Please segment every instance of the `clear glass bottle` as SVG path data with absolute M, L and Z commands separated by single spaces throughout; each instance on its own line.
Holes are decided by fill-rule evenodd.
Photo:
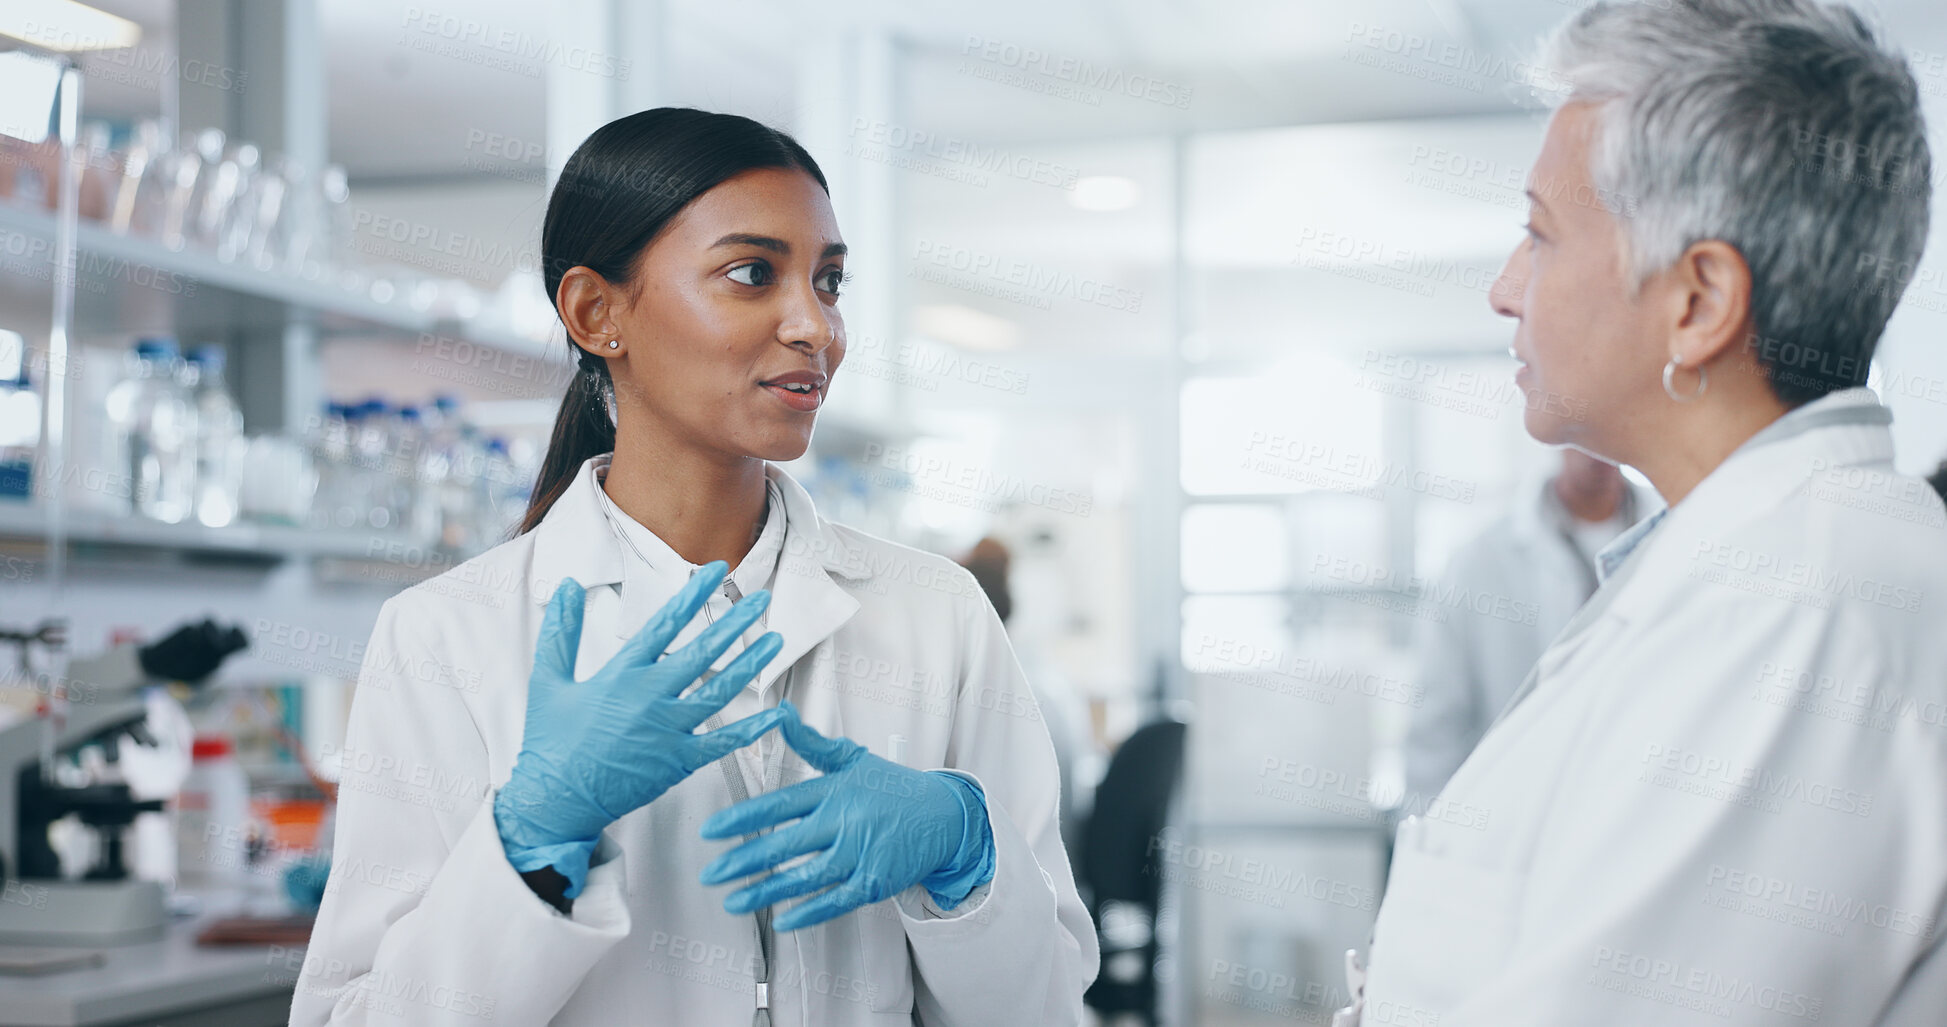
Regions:
M 173 174 L 173 163 L 176 157 L 159 120 L 145 119 L 138 124 L 124 153 L 121 179 L 116 188 L 110 227 L 119 232 L 153 237 L 160 234 L 165 215 L 169 185 L 166 174 Z
M 221 161 L 225 140 L 224 132 L 210 127 L 195 134 L 193 142 L 188 142 L 176 151 L 176 158 L 168 163 L 168 197 L 161 236 L 164 245 L 173 250 L 183 250 L 197 231 L 197 223 L 215 177 L 215 168 Z
M 224 349 L 215 345 L 203 345 L 191 349 L 187 360 L 197 371 L 194 397 L 197 429 L 196 448 L 197 469 L 194 508 L 196 519 L 206 526 L 221 527 L 237 518 L 245 445 L 242 414 L 226 388 Z
M 126 377 L 107 394 L 107 413 L 125 481 L 133 512 L 172 524 L 190 517 L 194 504 L 196 465 L 196 415 L 186 385 L 187 374 L 179 357 L 175 339 L 165 337 L 140 339 L 131 350 Z
M 349 528 L 358 522 L 358 516 L 354 510 L 350 459 L 352 434 L 350 405 L 334 401 L 326 404 L 323 416 L 310 439 L 314 466 L 318 478 L 317 499 L 314 509 L 313 526 L 320 528 Z
M 524 495 L 519 486 L 519 473 L 507 440 L 499 435 L 486 438 L 481 470 L 481 509 L 483 520 L 478 542 L 483 546 L 491 546 L 507 538 L 519 515 L 513 500 Z
M 429 440 L 426 473 L 436 495 L 438 544 L 444 548 L 457 550 L 469 547 L 473 538 L 465 461 L 465 427 L 462 422 L 460 397 L 450 393 L 441 393 L 434 397 L 433 405 L 436 415 Z
M 390 456 L 389 406 L 382 397 L 373 396 L 353 407 L 351 414 L 355 490 L 361 526 L 383 531 L 396 527 L 395 506 L 392 496 L 393 477 L 390 473 Z
M 441 533 L 441 494 L 448 467 L 438 447 L 442 428 L 442 412 L 436 404 L 402 408 L 405 433 L 398 442 L 399 467 L 406 484 L 405 496 L 407 504 L 401 524 L 410 537 L 429 545 L 438 545 Z

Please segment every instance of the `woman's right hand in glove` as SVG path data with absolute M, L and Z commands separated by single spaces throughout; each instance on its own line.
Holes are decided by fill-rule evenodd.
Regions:
M 767 633 L 686 697 L 684 693 L 766 609 L 769 591 L 754 592 L 682 649 L 664 656 L 665 650 L 720 586 L 728 567 L 718 561 L 707 564 L 592 678 L 577 682 L 573 671 L 583 623 L 584 589 L 572 579 L 563 579 L 545 612 L 529 686 L 523 744 L 508 781 L 494 798 L 494 818 L 510 863 L 522 873 L 551 865 L 569 881 L 565 896 L 579 896 L 600 831 L 622 816 L 650 802 L 699 769 L 758 739 L 785 715 L 774 708 L 706 733 L 694 733 L 698 726 L 729 703 L 781 649 L 781 636 Z

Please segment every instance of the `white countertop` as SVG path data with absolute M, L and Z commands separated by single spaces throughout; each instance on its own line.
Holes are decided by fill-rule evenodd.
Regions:
M 302 966 L 303 948 L 283 946 L 198 946 L 193 939 L 209 917 L 172 920 L 162 940 L 97 949 L 106 956 L 103 965 L 36 976 L 0 976 L 0 1027 L 75 1027 L 116 1023 L 291 993 Z

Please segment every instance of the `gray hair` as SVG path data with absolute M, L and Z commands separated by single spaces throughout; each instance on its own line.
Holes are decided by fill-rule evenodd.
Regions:
M 1620 219 L 1635 285 L 1674 263 L 1693 242 L 1715 238 L 1736 247 L 1752 271 L 1753 348 L 1774 392 L 1791 407 L 1866 381 L 1874 348 L 1920 257 L 1928 230 L 1932 170 L 1916 83 L 1902 55 L 1882 45 L 1852 8 L 1806 0 L 1602 0 L 1570 19 L 1546 43 L 1542 63 L 1562 85 L 1555 99 L 1599 105 L 1589 171 L 1599 198 Z

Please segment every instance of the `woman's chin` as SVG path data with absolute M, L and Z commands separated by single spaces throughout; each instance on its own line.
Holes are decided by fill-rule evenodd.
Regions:
M 803 432 L 780 432 L 765 440 L 763 444 L 754 448 L 752 455 L 767 462 L 782 463 L 796 460 L 804 456 L 809 449 L 811 437 L 811 428 L 808 423 Z
M 1570 442 L 1570 419 L 1541 401 L 1540 395 L 1529 391 L 1524 396 L 1524 426 L 1528 434 L 1536 441 L 1545 445 L 1561 445 Z

